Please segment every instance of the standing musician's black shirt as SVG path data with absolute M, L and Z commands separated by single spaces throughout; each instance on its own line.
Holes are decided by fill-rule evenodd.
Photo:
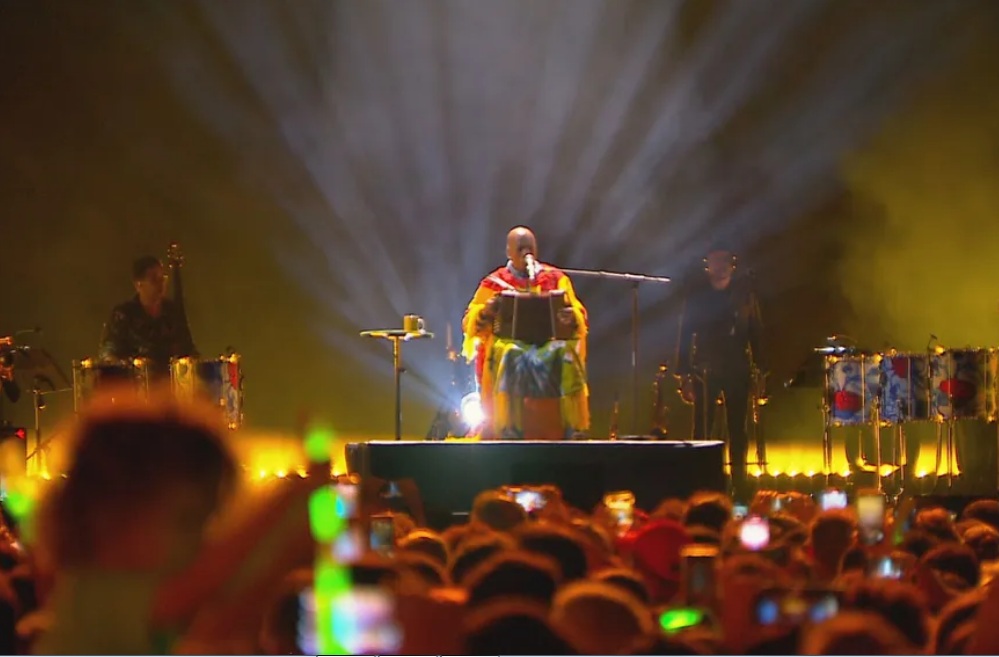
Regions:
M 716 372 L 731 372 L 748 371 L 750 349 L 756 359 L 760 359 L 759 338 L 762 326 L 758 302 L 745 280 L 733 279 L 727 288 L 718 291 L 706 282 L 688 292 L 684 307 L 677 370 L 678 374 L 689 374 L 696 370 L 706 369 Z
M 99 358 L 103 360 L 119 360 L 137 358 L 149 359 L 154 368 L 162 372 L 167 370 L 171 357 L 198 356 L 190 331 L 181 308 L 170 299 L 163 299 L 160 316 L 154 317 L 147 313 L 136 295 L 133 299 L 115 307 L 109 321 L 105 326 L 100 343 Z

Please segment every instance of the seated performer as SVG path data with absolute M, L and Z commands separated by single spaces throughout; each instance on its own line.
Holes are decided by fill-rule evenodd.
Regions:
M 537 248 L 534 233 L 526 227 L 516 227 L 508 233 L 506 251 L 508 262 L 483 279 L 465 313 L 462 323 L 464 338 L 463 353 L 469 361 L 476 359 L 476 374 L 486 420 L 482 438 L 556 440 L 579 435 L 589 429 L 588 389 L 585 376 L 587 321 L 586 310 L 575 294 L 569 277 L 557 268 L 533 260 Z M 576 337 L 568 340 L 551 340 L 540 346 L 494 335 L 494 321 L 500 308 L 501 295 L 505 291 L 543 293 L 562 292 L 566 306 L 558 310 L 557 321 Z
M 182 307 L 166 296 L 167 276 L 161 262 L 153 256 L 143 256 L 133 263 L 133 279 L 136 295 L 130 300 L 115 307 L 109 321 L 105 324 L 99 347 L 99 359 L 103 361 L 114 361 L 142 358 L 148 360 L 151 374 L 161 377 L 169 374 L 170 359 L 175 357 L 198 356 Z

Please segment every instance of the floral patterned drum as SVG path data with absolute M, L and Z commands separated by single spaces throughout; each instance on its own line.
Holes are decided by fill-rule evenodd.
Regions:
M 965 349 L 961 350 L 940 350 L 930 354 L 930 409 L 932 418 L 941 421 L 964 419 L 991 421 L 996 417 L 996 388 L 997 356 L 995 349 Z
M 906 422 L 930 420 L 929 354 L 925 353 L 903 353 L 891 351 L 882 355 L 880 366 L 881 380 L 880 418 L 886 423 L 897 424 Z
M 826 421 L 831 426 L 863 425 L 873 421 L 873 408 L 880 392 L 880 356 L 852 355 L 847 356 L 829 355 L 825 357 Z
M 231 354 L 214 359 L 176 358 L 171 361 L 171 383 L 174 394 L 181 399 L 191 399 L 200 398 L 220 407 L 223 413 L 226 426 L 230 429 L 238 429 L 243 423 L 243 396 L 240 358 L 238 354 Z

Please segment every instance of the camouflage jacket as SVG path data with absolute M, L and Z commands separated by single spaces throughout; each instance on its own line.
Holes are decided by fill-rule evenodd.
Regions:
M 181 308 L 170 299 L 164 299 L 161 314 L 154 318 L 146 312 L 137 296 L 115 307 L 108 322 L 104 326 L 99 348 L 99 357 L 103 360 L 116 360 L 136 358 L 148 358 L 157 369 L 167 369 L 171 357 L 198 356 L 187 322 Z

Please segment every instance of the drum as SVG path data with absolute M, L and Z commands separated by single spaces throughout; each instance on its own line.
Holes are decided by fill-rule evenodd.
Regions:
M 880 366 L 881 378 L 880 417 L 885 422 L 893 424 L 916 421 L 926 421 L 931 419 L 929 396 L 929 355 L 925 353 L 903 353 L 891 351 L 882 355 Z
M 74 408 L 78 413 L 95 393 L 110 387 L 133 388 L 143 397 L 149 393 L 150 375 L 148 363 L 143 359 L 136 359 L 129 361 L 99 361 L 90 358 L 73 362 L 73 376 Z
M 966 349 L 962 350 L 942 350 L 930 354 L 930 410 L 932 418 L 941 421 L 964 419 L 994 420 L 996 412 L 996 388 L 997 356 L 995 349 Z
M 865 355 L 826 355 L 825 362 L 826 421 L 829 426 L 863 425 L 872 422 L 874 401 L 878 398 L 880 387 L 880 357 Z
M 172 389 L 176 398 L 190 400 L 201 399 L 219 407 L 222 411 L 226 426 L 230 429 L 237 429 L 242 425 L 243 399 L 241 367 L 239 355 L 234 354 L 213 359 L 199 359 L 188 357 L 172 359 L 170 369 Z

